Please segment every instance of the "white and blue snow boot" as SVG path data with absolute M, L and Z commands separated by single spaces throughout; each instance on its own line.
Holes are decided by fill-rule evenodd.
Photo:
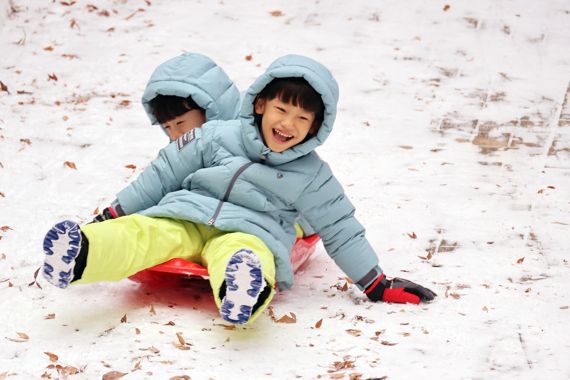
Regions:
M 250 319 L 253 309 L 257 302 L 261 291 L 265 288 L 266 284 L 263 278 L 260 260 L 254 252 L 246 249 L 241 249 L 232 255 L 226 268 L 225 277 L 226 291 L 221 303 L 221 315 L 225 321 L 235 324 L 244 324 Z
M 82 238 L 80 229 L 78 224 L 72 221 L 67 220 L 56 224 L 49 230 L 44 239 L 43 246 L 45 257 L 43 268 L 43 276 L 47 281 L 56 286 L 63 289 L 67 287 L 73 279 L 73 271 L 75 266 L 76 258 L 81 250 Z

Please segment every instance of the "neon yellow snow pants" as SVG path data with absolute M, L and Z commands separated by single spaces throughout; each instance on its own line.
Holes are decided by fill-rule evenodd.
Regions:
M 167 261 L 173 258 L 182 258 L 202 265 L 208 269 L 210 282 L 218 309 L 221 305 L 220 290 L 224 281 L 227 263 L 233 254 L 243 248 L 251 250 L 259 257 L 262 267 L 262 272 L 265 280 L 272 290 L 262 306 L 257 309 L 247 323 L 253 322 L 267 306 L 275 294 L 275 267 L 273 255 L 267 246 L 256 236 L 239 232 L 225 232 L 209 226 L 183 221 L 164 218 L 152 218 L 135 214 L 112 220 L 85 225 L 80 229 L 88 239 L 89 247 L 86 266 L 81 278 L 72 284 L 83 284 L 104 281 L 117 281 L 128 277 L 142 270 Z

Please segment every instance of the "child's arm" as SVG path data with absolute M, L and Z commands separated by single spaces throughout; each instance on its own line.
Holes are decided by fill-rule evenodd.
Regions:
M 180 190 L 184 179 L 190 174 L 203 167 L 201 135 L 201 129 L 195 129 L 187 133 L 161 150 L 158 155 L 144 171 L 140 174 L 138 178 L 117 194 L 117 198 L 113 203 L 109 211 L 107 207 L 94 221 L 100 221 L 134 213 L 156 205 L 167 193 Z
M 341 185 L 335 178 L 327 164 L 324 162 L 316 177 L 307 187 L 297 202 L 296 207 L 320 236 L 329 255 L 351 280 L 373 301 L 379 301 L 405 303 L 417 303 L 431 300 L 436 296 L 432 291 L 408 280 L 398 279 L 387 280 L 378 263 L 378 259 L 376 254 L 365 237 L 365 230 L 354 216 L 354 207 L 346 197 Z

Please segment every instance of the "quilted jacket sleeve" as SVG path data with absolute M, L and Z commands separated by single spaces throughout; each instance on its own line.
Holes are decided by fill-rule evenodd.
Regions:
M 139 175 L 137 179 L 117 194 L 117 199 L 114 203 L 120 204 L 125 214 L 132 214 L 146 209 L 155 205 L 168 193 L 179 190 L 184 179 L 190 174 L 203 167 L 203 153 L 200 129 L 194 129 L 179 138 L 160 151 L 157 158 Z
M 354 216 L 355 208 L 347 198 L 340 184 L 331 171 L 327 164 L 323 162 L 317 174 L 307 187 L 296 203 L 296 207 L 320 236 L 328 254 L 351 280 L 355 282 L 359 281 L 378 264 L 378 259 L 376 254 L 365 237 L 365 229 Z

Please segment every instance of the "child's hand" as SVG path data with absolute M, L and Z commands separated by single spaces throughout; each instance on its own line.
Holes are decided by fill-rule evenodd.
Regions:
M 380 301 L 395 303 L 408 303 L 419 304 L 421 300 L 425 302 L 433 300 L 438 295 L 431 290 L 411 281 L 399 278 L 394 278 L 388 281 L 382 273 L 379 278 L 370 285 L 364 292 L 372 301 Z

